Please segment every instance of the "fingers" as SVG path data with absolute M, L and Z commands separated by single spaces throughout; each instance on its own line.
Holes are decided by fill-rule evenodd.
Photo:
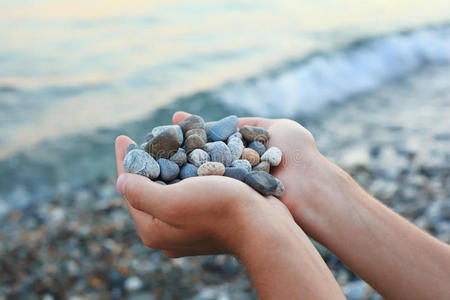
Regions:
M 267 129 L 274 121 L 273 119 L 269 119 L 256 117 L 246 117 L 242 118 L 239 118 L 239 128 L 248 125 L 246 126 L 251 126 L 262 127 Z
M 116 163 L 118 175 L 119 177 L 123 172 L 124 174 L 123 164 L 124 158 L 126 154 L 126 150 L 128 146 L 132 143 L 134 143 L 135 142 L 128 137 L 123 135 L 118 137 L 117 136 L 115 143 Z
M 178 111 L 176 112 L 175 112 L 172 118 L 172 120 L 173 124 L 177 125 L 177 124 L 185 119 L 191 115 L 191 114 L 182 111 Z

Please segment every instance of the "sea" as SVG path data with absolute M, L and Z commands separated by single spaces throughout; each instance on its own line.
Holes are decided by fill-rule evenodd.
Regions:
M 173 112 L 183 110 L 202 115 L 208 122 L 229 115 L 293 118 L 305 125 L 324 108 L 357 98 L 364 102 L 372 93 L 397 80 L 401 80 L 427 68 L 448 68 L 450 64 L 450 1 L 428 0 L 370 0 L 366 1 L 348 0 L 259 1 L 231 0 L 203 1 L 163 0 L 0 0 L 0 215 L 15 209 L 21 209 L 96 182 L 107 181 L 114 173 L 114 138 L 120 134 L 126 134 L 140 142 L 153 126 L 170 123 Z M 397 101 L 408 101 L 399 97 Z

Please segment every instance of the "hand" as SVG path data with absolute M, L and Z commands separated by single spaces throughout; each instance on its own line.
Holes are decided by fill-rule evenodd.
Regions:
M 116 141 L 116 155 L 119 178 L 117 184 L 119 192 L 123 195 L 129 210 L 135 222 L 142 241 L 148 246 L 152 248 L 162 249 L 165 255 L 169 257 L 177 257 L 193 255 L 223 253 L 230 253 L 240 256 L 244 246 L 269 235 L 278 236 L 280 231 L 294 223 L 290 214 L 283 204 L 277 199 L 273 197 L 263 197 L 248 186 L 241 182 L 224 176 L 210 176 L 189 178 L 173 185 L 163 186 L 153 182 L 142 176 L 131 174 L 124 174 L 123 167 L 123 161 L 127 146 L 134 142 L 126 136 L 119 136 Z

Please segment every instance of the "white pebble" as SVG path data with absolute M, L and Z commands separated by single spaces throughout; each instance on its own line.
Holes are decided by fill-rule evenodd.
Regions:
M 208 153 L 203 150 L 199 149 L 194 149 L 188 156 L 188 161 L 197 167 L 199 167 L 203 164 L 209 161 L 210 161 L 210 157 Z
M 282 153 L 280 149 L 276 147 L 271 147 L 265 152 L 261 158 L 262 161 L 267 161 L 269 162 L 271 166 L 277 166 L 281 163 L 282 157 Z

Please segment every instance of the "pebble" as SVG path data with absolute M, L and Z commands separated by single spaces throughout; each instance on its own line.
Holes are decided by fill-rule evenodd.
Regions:
M 204 129 L 205 127 L 205 123 L 202 117 L 195 115 L 191 115 L 184 120 L 182 121 L 178 124 L 181 128 L 184 134 L 185 133 L 189 131 L 189 130 L 199 128 Z
M 259 165 L 260 159 L 259 154 L 254 150 L 250 148 L 245 148 L 242 153 L 241 155 L 241 159 L 244 159 L 250 162 L 251 166 L 256 166 L 258 163 Z
M 180 126 L 178 125 L 166 125 L 164 126 L 158 126 L 153 128 L 151 134 L 155 137 L 157 136 L 169 128 L 173 128 L 176 129 L 178 136 L 179 145 L 181 146 L 183 142 L 184 139 L 183 132 Z
M 131 278 L 127 278 L 124 283 L 125 289 L 129 292 L 134 292 L 139 290 L 143 287 L 143 283 L 141 279 L 138 277 L 129 277 Z
M 205 130 L 200 128 L 195 128 L 197 129 L 192 129 L 187 132 L 186 132 L 185 136 L 186 140 L 189 136 L 193 135 L 197 135 L 201 137 L 204 141 L 204 143 L 207 143 L 207 137 L 206 132 Z
M 270 195 L 277 195 L 277 197 L 281 197 L 284 189 L 279 186 L 281 182 L 274 177 L 268 173 L 263 171 L 252 171 L 245 178 L 244 182 L 263 195 L 267 196 Z
M 254 141 L 248 145 L 248 148 L 250 148 L 254 150 L 258 153 L 260 157 L 265 153 L 266 149 L 266 148 L 263 143 L 262 143 L 258 141 Z
M 183 179 L 184 179 L 197 176 L 197 172 L 198 168 L 194 165 L 189 163 L 187 163 L 181 168 L 180 173 L 180 178 Z
M 218 121 L 214 121 L 210 122 L 206 122 L 205 125 L 205 129 L 207 136 L 207 142 L 212 142 L 212 140 L 209 134 L 209 132 L 212 126 L 214 126 L 217 122 Z
M 271 166 L 277 166 L 281 163 L 282 157 L 282 152 L 279 148 L 275 147 L 271 147 L 265 152 L 261 158 L 262 161 L 267 161 L 269 162 Z
M 245 140 L 250 143 L 256 140 L 262 142 L 260 143 L 265 143 L 267 142 L 269 138 L 269 134 L 267 130 L 261 127 L 249 126 L 245 126 L 241 127 L 239 132 L 240 132 Z
M 259 164 L 253 167 L 253 171 L 263 171 L 269 173 L 270 173 L 270 163 L 266 161 L 261 161 Z
M 197 172 L 198 176 L 203 176 L 216 175 L 221 176 L 223 175 L 225 171 L 225 167 L 222 163 L 216 162 L 206 162 L 199 167 Z
M 163 158 L 169 158 L 178 151 L 179 145 L 178 133 L 176 129 L 172 127 L 167 128 L 157 136 L 156 136 L 148 143 L 146 147 L 146 151 L 150 154 L 156 159 Z
M 184 145 L 187 153 L 189 153 L 196 149 L 202 149 L 205 147 L 205 143 L 204 139 L 199 136 L 195 134 L 190 136 L 185 140 L 185 141 Z
M 223 141 L 227 140 L 229 136 L 238 131 L 238 119 L 236 116 L 232 115 L 222 119 L 212 126 L 209 131 L 209 135 L 213 141 Z
M 284 185 L 278 178 L 274 177 L 277 182 L 277 187 L 273 194 L 276 197 L 281 198 L 283 194 L 285 189 Z
M 179 148 L 177 152 L 173 155 L 170 158 L 170 160 L 174 162 L 180 167 L 182 167 L 187 161 L 187 157 L 186 152 L 183 148 Z
M 225 170 L 224 176 L 230 177 L 241 181 L 244 181 L 249 172 L 247 169 L 240 167 L 226 167 Z
M 236 138 L 241 140 L 241 142 L 243 138 L 241 133 L 238 131 L 232 134 L 232 135 L 228 137 L 227 143 L 230 142 L 231 139 Z
M 181 180 L 177 178 L 173 180 L 169 182 L 168 181 L 168 185 L 175 184 L 181 181 Z
M 234 167 L 238 167 L 246 169 L 248 172 L 252 171 L 252 167 L 249 161 L 242 159 L 237 160 L 233 161 L 231 166 Z
M 205 163 L 206 162 L 210 161 L 210 157 L 208 153 L 201 149 L 194 149 L 188 156 L 188 161 L 197 167 L 198 167 Z
M 144 150 L 144 152 L 147 147 L 147 142 L 143 142 L 145 143 L 142 143 L 139 147 L 140 150 Z
M 150 132 L 146 134 L 145 138 L 146 142 L 147 142 L 151 141 L 154 137 L 154 134 L 151 132 Z
M 128 153 L 133 150 L 138 149 L 137 145 L 133 143 L 132 143 L 127 147 L 126 152 L 127 153 Z
M 126 154 L 123 165 L 126 172 L 136 174 L 142 175 L 150 178 L 151 179 L 156 179 L 160 174 L 160 168 L 158 163 L 146 152 L 139 149 L 135 149 Z
M 236 137 L 235 138 L 229 139 L 228 142 L 228 148 L 229 148 L 231 152 L 232 160 L 237 160 L 240 158 L 245 147 L 242 140 Z
M 230 166 L 233 160 L 232 159 L 232 154 L 230 150 L 224 142 L 220 141 L 218 142 L 212 143 L 211 149 L 210 153 L 211 161 L 215 162 L 219 162 L 225 165 L 226 166 Z
M 157 183 L 161 185 L 167 185 L 164 181 L 158 180 L 154 182 Z
M 157 161 L 160 167 L 160 178 L 166 182 L 172 181 L 178 177 L 180 170 L 178 165 L 174 162 L 170 160 L 162 158 L 161 158 L 157 160 Z

